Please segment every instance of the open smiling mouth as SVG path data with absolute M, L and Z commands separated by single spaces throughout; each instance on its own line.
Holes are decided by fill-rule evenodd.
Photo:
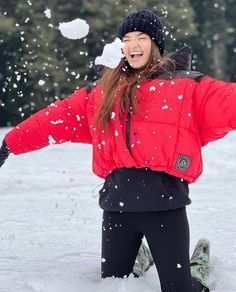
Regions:
M 139 58 L 143 56 L 143 53 L 141 52 L 132 52 L 134 53 L 130 53 L 131 58 L 134 59 Z

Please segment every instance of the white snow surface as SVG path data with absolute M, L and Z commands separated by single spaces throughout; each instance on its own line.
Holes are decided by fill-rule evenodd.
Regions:
M 89 32 L 89 26 L 86 21 L 78 18 L 75 19 L 69 22 L 65 22 L 59 23 L 59 27 L 58 27 L 60 31 L 63 36 L 69 39 L 73 39 L 74 40 L 84 38 Z
M 151 268 L 144 276 L 138 279 L 131 277 L 127 279 L 100 279 L 101 220 L 102 212 L 98 205 L 98 191 L 101 187 L 103 181 L 91 173 L 91 145 L 66 143 L 62 145 L 53 145 L 38 151 L 16 156 L 11 155 L 0 170 L 0 292 L 95 292 L 130 292 L 134 291 L 160 292 L 159 282 L 155 267 Z M 191 231 L 191 253 L 196 242 L 199 237 L 208 237 L 211 242 L 211 274 L 210 281 L 212 292 L 236 292 L 236 286 L 236 161 L 235 157 L 236 141 L 236 133 L 231 133 L 222 140 L 212 143 L 204 148 L 203 153 L 205 164 L 205 170 L 198 182 L 190 186 L 192 205 L 187 207 Z M 0 129 L 0 138 L 4 136 L 9 129 Z
M 124 47 L 124 43 L 118 38 L 116 38 L 113 42 L 104 46 L 102 55 L 98 57 L 96 57 L 95 62 L 96 65 L 100 65 L 100 64 L 110 68 L 116 68 L 121 60 L 121 59 L 123 56 L 121 49 Z

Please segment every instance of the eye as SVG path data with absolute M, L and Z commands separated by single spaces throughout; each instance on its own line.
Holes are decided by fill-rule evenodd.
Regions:
M 123 42 L 126 43 L 130 40 L 127 39 L 123 39 Z

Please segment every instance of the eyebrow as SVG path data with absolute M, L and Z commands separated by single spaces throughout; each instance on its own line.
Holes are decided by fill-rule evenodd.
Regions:
M 140 32 L 136 35 L 140 36 L 141 35 L 145 35 L 145 33 L 141 32 Z M 131 37 L 126 35 L 122 38 L 129 38 Z

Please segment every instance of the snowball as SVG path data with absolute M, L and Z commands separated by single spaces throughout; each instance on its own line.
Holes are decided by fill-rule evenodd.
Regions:
M 96 65 L 100 64 L 111 68 L 116 68 L 120 61 L 123 56 L 121 49 L 125 46 L 124 45 L 119 38 L 116 38 L 114 42 L 105 45 L 103 51 L 102 56 L 96 57 L 95 62 Z
M 48 7 L 44 12 L 47 18 L 51 18 L 51 11 Z
M 59 23 L 59 29 L 62 35 L 67 38 L 70 39 L 74 39 L 74 40 L 83 38 L 84 37 L 88 34 L 89 30 L 89 25 L 85 22 L 87 21 L 78 18 L 70 22 L 67 22 Z

